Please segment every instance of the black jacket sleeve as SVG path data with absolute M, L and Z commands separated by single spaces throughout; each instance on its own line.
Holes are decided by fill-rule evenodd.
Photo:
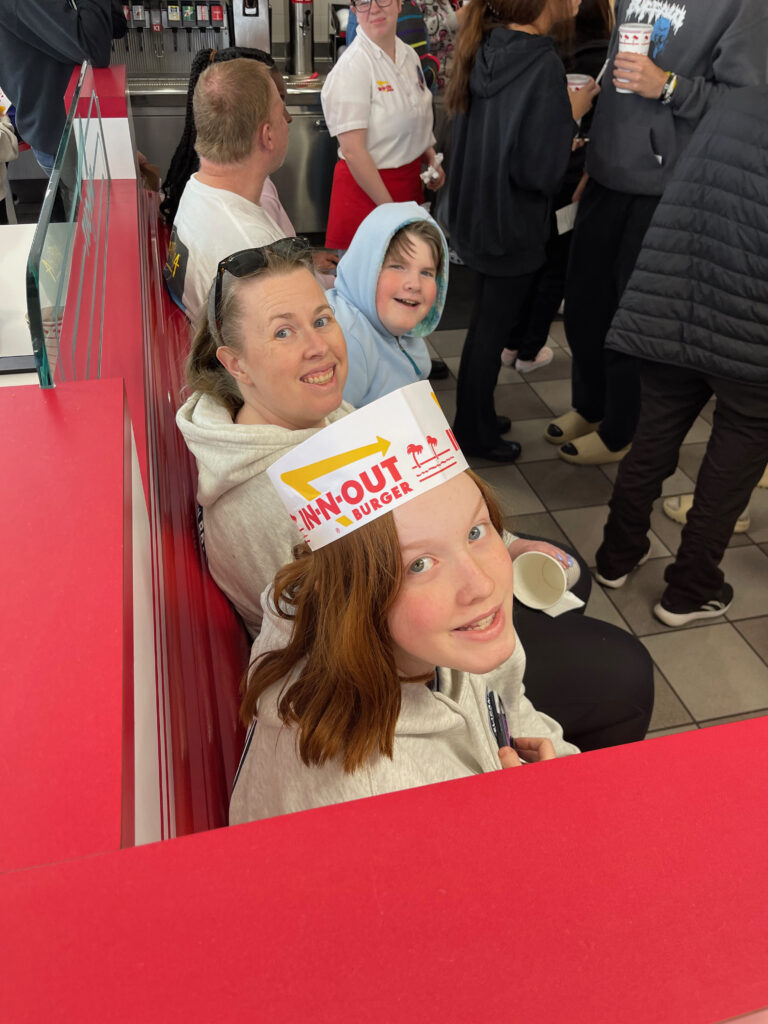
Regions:
M 76 64 L 87 60 L 97 67 L 106 67 L 110 61 L 112 37 L 112 0 L 76 0 L 76 8 L 67 0 L 15 0 L 14 4 L 6 1 L 0 4 L 0 10 L 12 8 L 5 17 L 5 28 L 27 45 L 33 47 L 50 58 Z
M 554 56 L 543 65 L 527 96 L 527 108 L 521 121 L 510 165 L 513 182 L 517 187 L 551 196 L 558 191 L 567 169 L 577 126 L 573 119 L 563 68 L 559 60 Z

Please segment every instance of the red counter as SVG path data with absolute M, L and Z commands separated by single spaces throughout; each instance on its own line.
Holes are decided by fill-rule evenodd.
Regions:
M 232 828 L 0 878 L 0 903 L 5 921 L 0 958 L 9 985 L 0 999 L 2 1020 L 136 1021 L 393 1022 L 473 1022 L 507 1020 L 538 1024 L 693 1024 L 718 1021 L 768 1005 L 768 719 L 759 719 Z

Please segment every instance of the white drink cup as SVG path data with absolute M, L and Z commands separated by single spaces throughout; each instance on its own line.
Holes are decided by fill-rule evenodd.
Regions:
M 566 77 L 568 90 L 571 92 L 578 92 L 587 86 L 591 81 L 591 76 L 580 74 L 568 74 Z M 576 123 L 581 127 L 582 118 L 579 118 Z
M 545 610 L 552 607 L 562 599 L 568 587 L 568 583 L 565 569 L 556 558 L 539 551 L 525 551 L 514 560 L 514 592 L 519 601 L 532 609 Z
M 569 91 L 577 92 L 586 87 L 591 82 L 591 76 L 580 74 L 568 74 L 566 77 Z
M 647 55 L 653 31 L 653 26 L 648 24 L 624 23 L 619 26 L 619 53 L 623 52 Z M 624 94 L 630 94 L 632 90 L 616 87 L 616 92 Z

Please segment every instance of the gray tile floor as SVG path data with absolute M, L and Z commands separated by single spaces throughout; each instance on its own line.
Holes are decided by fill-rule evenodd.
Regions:
M 656 702 L 648 736 L 658 736 L 768 714 L 768 490 L 757 490 L 750 504 L 751 526 L 748 533 L 734 536 L 722 564 L 726 577 L 734 587 L 735 599 L 726 617 L 676 630 L 669 629 L 652 617 L 651 609 L 663 590 L 663 571 L 677 549 L 681 528 L 663 514 L 660 498 L 653 515 L 650 558 L 619 590 L 607 590 L 595 582 L 587 612 L 637 635 L 649 650 L 655 665 Z M 496 410 L 514 420 L 510 436 L 523 444 L 523 454 L 515 466 L 500 466 L 481 460 L 471 460 L 473 466 L 498 492 L 508 528 L 575 545 L 591 567 L 600 540 L 617 467 L 575 467 L 558 460 L 556 447 L 545 442 L 541 435 L 549 419 L 570 409 L 570 357 L 561 322 L 553 323 L 551 336 L 556 355 L 551 365 L 524 377 L 507 367 L 500 372 L 496 396 Z M 665 483 L 664 496 L 690 492 L 701 462 L 711 422 L 711 408 L 707 406 L 690 431 L 681 450 L 678 469 Z M 434 333 L 429 340 L 434 353 L 448 362 L 452 377 L 434 385 L 449 421 L 454 415 L 456 376 L 465 330 L 449 330 Z

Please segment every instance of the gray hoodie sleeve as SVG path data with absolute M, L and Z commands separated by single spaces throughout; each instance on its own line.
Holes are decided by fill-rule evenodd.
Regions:
M 764 84 L 768 78 L 768 11 L 762 2 L 760 11 L 755 3 L 744 3 L 742 13 L 732 22 L 719 41 L 713 53 L 712 64 L 714 75 L 713 81 L 701 76 L 690 77 L 680 76 L 671 103 L 674 116 L 697 123 L 714 104 L 734 88 Z
M 6 115 L 0 115 L 0 160 L 4 163 L 16 159 L 18 155 L 18 141 L 14 132 L 10 118 Z M 0 191 L 0 197 L 4 193 Z

